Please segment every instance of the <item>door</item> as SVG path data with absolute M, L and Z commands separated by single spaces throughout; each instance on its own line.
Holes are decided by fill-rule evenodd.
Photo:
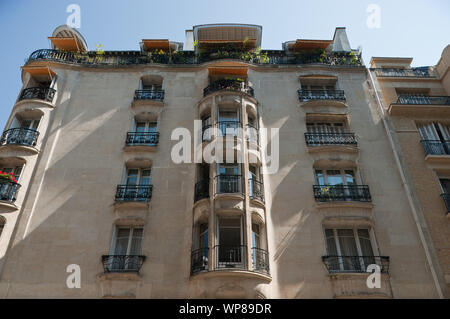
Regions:
M 218 168 L 217 185 L 217 193 L 241 193 L 241 181 L 239 173 L 239 164 L 219 164 Z
M 229 135 L 233 136 L 237 136 L 237 129 L 239 126 L 239 118 L 238 111 L 237 109 L 219 108 L 218 117 L 218 135 L 221 136 Z
M 114 257 L 111 258 L 110 263 L 110 269 L 114 271 L 137 271 L 139 267 L 139 257 L 141 254 L 141 249 L 143 234 L 143 228 L 137 227 L 118 227 L 115 242 L 113 253 Z
M 234 268 L 243 267 L 244 255 L 244 250 L 242 244 L 241 226 L 242 218 L 223 218 L 219 218 L 218 233 L 218 268 Z

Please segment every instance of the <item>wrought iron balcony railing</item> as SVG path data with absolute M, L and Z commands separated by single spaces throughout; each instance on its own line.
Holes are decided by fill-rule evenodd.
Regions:
M 314 185 L 313 188 L 315 200 L 318 202 L 345 201 L 371 202 L 371 197 L 368 185 Z
M 443 199 L 447 209 L 447 214 L 450 213 L 450 193 L 445 193 L 441 194 L 441 196 Z
M 37 141 L 39 134 L 37 130 L 26 128 L 14 128 L 4 131 L 0 140 L 0 146 L 7 145 L 17 145 L 32 146 L 36 146 Z
M 223 90 L 227 91 L 242 92 L 252 96 L 254 96 L 254 92 L 253 88 L 248 85 L 247 83 L 239 81 L 233 80 L 229 80 L 223 79 L 225 80 L 218 80 L 214 82 L 205 88 L 203 92 L 204 94 L 202 95 L 206 96 L 212 93 Z
M 254 271 L 261 272 L 268 274 L 270 274 L 269 261 L 268 253 L 266 250 L 254 247 L 252 249 L 252 253 L 253 269 Z
M 12 203 L 15 202 L 18 190 L 21 186 L 20 184 L 12 182 L 8 182 L 0 181 L 0 200 Z
M 208 269 L 208 257 L 209 249 L 208 247 L 205 247 L 191 251 L 191 275 L 195 274 L 202 271 L 207 271 Z
M 209 198 L 209 179 L 205 179 L 200 181 L 195 184 L 194 201 L 195 202 L 205 198 Z
M 215 268 L 218 269 L 228 268 L 232 268 L 247 269 L 247 264 L 246 260 L 247 258 L 247 246 L 243 245 L 230 246 L 226 245 L 217 245 L 214 247 L 216 256 L 216 263 Z
M 249 141 L 258 145 L 259 145 L 259 130 L 255 126 L 248 124 L 247 125 L 247 134 L 246 136 L 248 140 Z
M 133 272 L 138 273 L 142 265 L 146 258 L 146 256 L 138 255 L 102 255 L 102 262 L 104 269 L 104 273 L 119 272 Z
M 124 202 L 133 201 L 137 202 L 142 201 L 148 201 L 152 196 L 152 185 L 117 185 L 117 188 L 115 198 L 116 202 Z
M 128 132 L 127 134 L 126 141 L 126 145 L 132 146 L 135 145 L 145 145 L 154 146 L 158 144 L 159 140 L 159 133 L 157 132 Z
M 298 94 L 300 101 L 305 102 L 312 100 L 334 100 L 345 101 L 346 99 L 345 95 L 343 90 L 322 90 L 318 89 L 320 90 L 298 90 Z
M 264 202 L 264 187 L 263 183 L 254 179 L 249 179 L 249 196 L 254 199 L 261 200 L 259 201 Z
M 63 63 L 87 65 L 110 65 L 119 66 L 160 63 L 165 64 L 199 64 L 220 59 L 235 59 L 255 64 L 322 64 L 336 66 L 346 66 L 350 67 L 363 65 L 360 52 L 342 53 L 325 53 L 325 55 L 316 55 L 302 56 L 286 54 L 285 50 L 261 50 L 260 55 L 252 53 L 244 52 L 232 53 L 227 55 L 221 54 L 214 54 L 198 56 L 192 51 L 178 51 L 170 53 L 143 53 L 140 51 L 104 51 L 102 55 L 95 51 L 83 53 L 78 53 L 47 49 L 41 49 L 33 52 L 28 59 L 27 63 L 40 60 L 53 61 Z
M 356 137 L 354 133 L 305 133 L 305 138 L 307 146 L 333 145 L 357 145 L 357 141 Z
M 322 256 L 322 260 L 330 273 L 363 273 L 367 272 L 367 267 L 372 264 L 378 265 L 382 273 L 389 273 L 389 256 Z
M 442 140 L 421 140 L 421 142 L 427 155 L 450 155 L 450 140 L 440 141 Z
M 217 125 L 217 135 L 220 136 L 238 136 L 239 134 L 239 130 L 242 130 L 242 123 L 238 121 L 218 121 L 216 125 Z
M 398 98 L 397 103 L 400 104 L 404 104 L 425 105 L 450 105 L 450 96 L 437 96 L 415 95 L 399 95 Z
M 379 68 L 375 69 L 375 72 L 377 76 L 389 77 L 433 77 L 435 76 L 433 71 L 428 67 L 422 67 L 418 68 L 403 69 L 395 68 Z
M 37 99 L 52 102 L 55 94 L 56 90 L 51 88 L 37 87 L 29 87 L 31 88 L 26 88 L 22 91 L 20 96 L 19 97 L 19 102 L 20 100 L 31 99 Z
M 218 175 L 215 177 L 216 183 L 216 194 L 231 193 L 242 193 L 242 176 L 240 175 Z
M 134 100 L 152 100 L 163 101 L 165 92 L 164 90 L 137 90 L 135 91 Z

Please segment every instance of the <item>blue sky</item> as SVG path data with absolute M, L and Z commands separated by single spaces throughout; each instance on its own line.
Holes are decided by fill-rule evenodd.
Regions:
M 445 46 L 450 43 L 450 0 L 415 0 L 327 1 L 276 0 L 272 1 L 228 0 L 224 1 L 204 0 L 177 1 L 173 0 L 146 1 L 54 0 L 25 1 L 17 0 L 0 0 L 0 33 L 2 45 L 0 52 L 0 62 L 3 75 L 0 79 L 0 128 L 4 126 L 22 85 L 20 68 L 30 53 L 37 49 L 50 47 L 48 39 L 55 27 L 65 23 L 70 13 L 65 12 L 69 4 L 78 4 L 81 9 L 81 26 L 79 30 L 85 38 L 90 49 L 95 50 L 95 44 L 102 44 L 105 50 L 138 50 L 140 40 L 144 38 L 168 38 L 175 41 L 185 41 L 184 31 L 197 24 L 214 23 L 244 23 L 263 25 L 262 49 L 281 49 L 281 42 L 300 38 L 313 39 L 332 39 L 336 25 L 347 27 L 347 32 L 352 48 L 362 47 L 364 60 L 367 65 L 371 56 L 405 56 L 414 58 L 413 66 L 433 65 L 437 63 Z M 374 3 L 380 7 L 380 28 L 369 28 L 366 22 L 370 13 L 366 12 L 368 5 Z

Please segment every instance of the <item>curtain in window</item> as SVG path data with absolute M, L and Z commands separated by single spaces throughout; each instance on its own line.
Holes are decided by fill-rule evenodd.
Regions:
M 374 256 L 370 238 L 369 231 L 366 229 L 358 229 L 358 236 L 360 244 L 361 249 L 361 253 L 363 257 L 362 259 L 364 269 L 367 269 L 367 266 L 371 264 L 376 264 L 375 258 L 372 257 Z
M 335 238 L 333 229 L 325 229 L 326 242 L 327 248 L 327 252 L 329 256 L 339 256 L 336 244 L 336 240 Z M 340 270 L 340 267 L 339 258 L 335 257 L 330 257 L 329 262 L 328 260 L 329 264 L 330 270 Z
M 355 239 L 354 237 L 354 233 L 352 229 L 338 229 L 337 232 L 341 253 L 342 256 L 359 256 L 358 252 Z M 343 264 L 344 270 L 359 270 L 360 266 L 358 262 L 355 262 L 355 258 L 343 258 Z

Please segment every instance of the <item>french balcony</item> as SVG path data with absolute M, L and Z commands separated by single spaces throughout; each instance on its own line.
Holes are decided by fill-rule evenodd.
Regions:
M 4 131 L 0 140 L 0 146 L 9 145 L 16 145 L 32 147 L 36 146 L 37 141 L 39 134 L 37 130 L 26 128 L 14 128 Z
M 416 95 L 399 95 L 398 98 L 397 103 L 400 104 L 423 105 L 450 105 L 450 96 L 436 96 Z
M 216 183 L 216 194 L 231 194 L 242 193 L 242 176 L 240 175 L 218 175 L 215 177 Z
M 298 90 L 298 95 L 301 102 L 306 102 L 314 100 L 333 100 L 345 102 L 346 98 L 343 90 L 322 90 L 318 89 L 320 90 Z
M 115 198 L 115 202 L 147 202 L 151 199 L 152 195 L 152 185 L 117 185 L 117 188 Z
M 368 185 L 314 185 L 313 188 L 315 200 L 318 202 L 371 202 L 371 197 Z
M 390 104 L 388 110 L 390 115 L 422 116 L 436 116 L 434 117 L 450 116 L 450 96 L 434 96 L 406 94 L 401 94 L 403 95 L 399 95 L 397 101 Z
M 248 85 L 247 83 L 239 81 L 233 80 L 229 80 L 223 79 L 225 80 L 218 80 L 212 83 L 204 89 L 203 93 L 204 97 L 205 97 L 210 94 L 220 91 L 240 92 L 244 93 L 253 97 L 254 96 L 254 92 L 253 88 Z
M 314 147 L 314 146 L 337 145 L 346 145 L 355 146 L 357 145 L 357 141 L 356 137 L 354 133 L 305 133 L 305 138 L 307 146 Z
M 253 179 L 249 179 L 249 195 L 251 199 L 259 200 L 260 201 L 263 203 L 264 203 L 264 187 L 263 183 L 257 180 Z
M 104 273 L 139 273 L 140 269 L 141 269 L 142 265 L 146 258 L 146 256 L 138 255 L 102 255 L 102 262 L 104 269 Z
M 247 258 L 247 246 L 243 245 L 232 246 L 224 245 L 216 245 L 214 248 L 217 259 L 215 265 L 215 269 L 246 269 L 247 267 L 246 256 Z
M 0 200 L 9 204 L 13 204 L 15 202 L 17 194 L 18 191 L 21 186 L 20 184 L 13 182 L 7 182 L 1 181 L 0 184 Z
M 200 181 L 195 184 L 194 198 L 194 202 L 196 202 L 202 199 L 209 198 L 209 179 L 205 179 Z
M 389 273 L 389 256 L 322 256 L 322 260 L 330 274 L 337 273 L 367 273 L 367 266 L 374 264 L 379 266 L 381 273 Z
M 442 140 L 421 140 L 421 142 L 427 155 L 450 155 L 450 140 L 440 141 Z
M 450 212 L 450 194 L 448 193 L 445 193 L 441 194 L 441 196 L 443 199 L 447 209 L 446 215 L 447 214 L 449 217 L 450 215 L 448 215 Z
M 159 140 L 159 133 L 157 132 L 128 132 L 127 134 L 126 141 L 126 145 L 129 146 L 155 146 L 158 144 Z
M 135 91 L 134 100 L 152 100 L 161 101 L 161 103 L 164 99 L 165 90 L 137 90 Z
M 52 103 L 56 90 L 55 90 L 51 88 L 35 87 L 32 87 L 24 89 L 19 97 L 19 101 L 29 99 L 36 99 L 41 100 Z
M 263 273 L 270 276 L 269 259 L 268 253 L 266 250 L 259 248 L 253 247 L 252 249 L 253 269 L 254 271 Z

